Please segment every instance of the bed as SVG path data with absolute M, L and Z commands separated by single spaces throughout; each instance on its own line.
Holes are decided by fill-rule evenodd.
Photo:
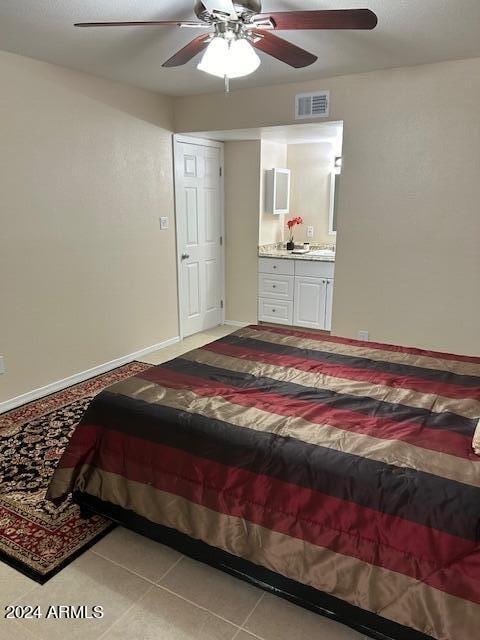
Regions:
M 74 433 L 49 486 L 48 497 L 59 502 L 71 491 L 85 513 L 97 512 L 204 561 L 348 625 L 374 638 L 398 640 L 464 640 L 477 637 L 480 620 L 480 458 L 472 449 L 480 413 L 480 358 L 469 357 L 331 337 L 323 334 L 262 326 L 248 326 L 230 335 L 110 387 L 96 396 Z

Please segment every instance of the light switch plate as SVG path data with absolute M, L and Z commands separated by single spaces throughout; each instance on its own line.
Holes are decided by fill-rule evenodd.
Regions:
M 5 369 L 4 357 L 2 356 L 0 356 L 0 374 L 4 374 L 6 370 Z
M 160 229 L 162 230 L 166 230 L 169 228 L 169 224 L 168 217 L 164 216 L 163 216 L 161 217 L 160 218 Z
M 369 332 L 364 330 L 360 330 L 358 333 L 358 339 L 364 341 L 369 341 Z
M 310 225 L 308 226 L 307 227 L 307 237 L 312 238 L 314 235 L 314 227 Z

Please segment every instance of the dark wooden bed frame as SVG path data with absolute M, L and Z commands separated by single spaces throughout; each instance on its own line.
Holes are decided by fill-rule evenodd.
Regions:
M 75 493 L 73 499 L 80 507 L 82 517 L 88 518 L 95 514 L 101 515 L 121 525 L 175 549 L 185 555 L 228 573 L 253 585 L 321 615 L 346 625 L 376 640 L 434 640 L 433 638 L 347 603 L 337 598 L 290 579 L 174 530 L 154 523 L 134 513 L 113 504 L 105 502 L 87 494 Z

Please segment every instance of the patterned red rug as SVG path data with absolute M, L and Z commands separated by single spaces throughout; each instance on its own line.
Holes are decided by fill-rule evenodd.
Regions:
M 44 398 L 0 415 L 0 559 L 40 583 L 44 583 L 109 531 L 114 525 L 106 519 L 96 516 L 84 521 L 80 517 L 79 508 L 68 499 L 58 507 L 45 500 L 45 493 L 51 476 L 73 430 L 93 397 L 106 387 L 146 369 L 152 365 L 137 362 L 133 362 Z

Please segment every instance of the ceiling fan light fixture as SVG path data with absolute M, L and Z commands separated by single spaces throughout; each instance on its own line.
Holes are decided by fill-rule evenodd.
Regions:
M 248 75 L 254 72 L 260 64 L 255 48 L 295 69 L 308 67 L 318 60 L 317 56 L 276 35 L 273 31 L 292 30 L 324 30 L 328 29 L 369 30 L 376 28 L 379 19 L 370 9 L 344 9 L 300 11 L 285 11 L 262 13 L 262 0 L 196 0 L 194 10 L 199 21 L 185 20 L 160 20 L 75 23 L 75 27 L 174 26 L 187 28 L 212 29 L 209 33 L 197 37 L 183 47 L 161 65 L 166 68 L 179 67 L 189 62 L 203 51 L 203 57 L 197 68 L 212 75 L 225 78 L 227 90 L 229 79 Z
M 244 37 L 236 38 L 231 36 L 234 35 L 229 33 L 222 36 L 217 36 L 210 42 L 197 68 L 211 75 L 223 78 L 236 78 L 245 76 L 254 72 L 260 66 L 260 59 L 251 44 Z

